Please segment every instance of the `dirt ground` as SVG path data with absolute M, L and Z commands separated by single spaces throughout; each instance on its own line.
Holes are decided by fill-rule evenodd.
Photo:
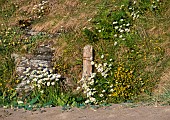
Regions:
M 121 105 L 114 105 L 107 107 L 103 107 L 96 109 L 89 108 L 83 109 L 77 108 L 73 108 L 69 110 L 62 111 L 62 108 L 60 107 L 44 108 L 40 110 L 34 111 L 26 111 L 22 109 L 16 110 L 10 109 L 6 109 L 0 108 L 0 120 L 170 120 L 170 106 L 159 106 L 157 107 L 153 106 L 133 107 L 133 108 Z

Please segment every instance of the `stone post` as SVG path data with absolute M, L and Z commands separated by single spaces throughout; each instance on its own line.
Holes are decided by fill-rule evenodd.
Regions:
M 86 45 L 83 50 L 83 71 L 82 78 L 85 78 L 91 75 L 92 71 L 92 67 L 91 62 L 93 59 L 93 49 L 91 45 Z

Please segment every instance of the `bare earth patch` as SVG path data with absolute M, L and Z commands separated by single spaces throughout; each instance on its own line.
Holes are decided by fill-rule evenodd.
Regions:
M 109 107 L 102 107 L 98 109 L 94 109 L 88 108 L 85 109 L 73 108 L 67 111 L 62 111 L 62 108 L 60 107 L 47 108 L 35 111 L 27 111 L 20 109 L 15 111 L 10 109 L 6 109 L 0 108 L 0 120 L 169 120 L 170 116 L 170 106 L 161 106 L 157 107 L 153 106 L 141 107 L 129 108 L 131 107 L 126 107 L 123 105 L 115 105 L 115 104 Z

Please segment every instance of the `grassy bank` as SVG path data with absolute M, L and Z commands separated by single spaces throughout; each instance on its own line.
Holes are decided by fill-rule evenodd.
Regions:
M 41 107 L 47 105 L 68 105 L 79 106 L 89 104 L 118 103 L 123 102 L 146 102 L 162 104 L 169 104 L 169 87 L 168 83 L 170 79 L 169 77 L 170 55 L 170 42 L 169 38 L 170 26 L 169 22 L 170 10 L 169 6 L 170 4 L 169 0 L 161 1 L 156 0 L 150 1 L 130 1 L 124 0 L 121 2 L 108 0 L 107 2 L 103 0 L 61 0 L 57 1 L 49 0 L 50 1 L 13 0 L 5 1 L 1 0 L 0 5 L 1 9 L 0 14 L 0 41 L 0 60 L 2 64 L 0 64 L 0 102 L 2 106 L 18 106 L 27 108 L 27 109 L 36 105 Z M 15 73 L 15 66 L 14 61 L 11 57 L 11 53 L 28 54 L 33 53 L 36 47 L 44 43 L 53 43 L 52 47 L 55 49 L 55 55 L 53 61 L 55 71 L 63 76 L 67 77 L 72 85 L 71 91 L 59 91 L 62 93 L 54 97 L 55 92 L 46 98 L 43 94 L 40 94 L 40 90 L 36 88 L 37 94 L 32 93 L 28 96 L 17 97 L 16 86 L 19 82 Z M 88 44 L 91 44 L 94 49 L 95 56 L 92 62 L 94 66 L 94 74 L 88 78 L 88 80 L 81 79 L 82 71 L 82 55 L 83 47 Z M 38 34 L 31 36 L 26 35 L 30 30 L 38 33 Z M 50 91 L 51 88 L 46 87 L 45 90 Z M 63 86 L 59 86 L 58 90 Z M 43 103 L 40 99 L 44 99 Z M 23 101 L 20 103 L 17 101 Z

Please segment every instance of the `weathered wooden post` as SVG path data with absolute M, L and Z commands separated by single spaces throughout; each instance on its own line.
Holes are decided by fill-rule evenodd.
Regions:
M 83 50 L 83 71 L 82 78 L 86 78 L 90 76 L 92 72 L 92 67 L 91 63 L 93 59 L 93 49 L 91 45 L 86 45 Z

